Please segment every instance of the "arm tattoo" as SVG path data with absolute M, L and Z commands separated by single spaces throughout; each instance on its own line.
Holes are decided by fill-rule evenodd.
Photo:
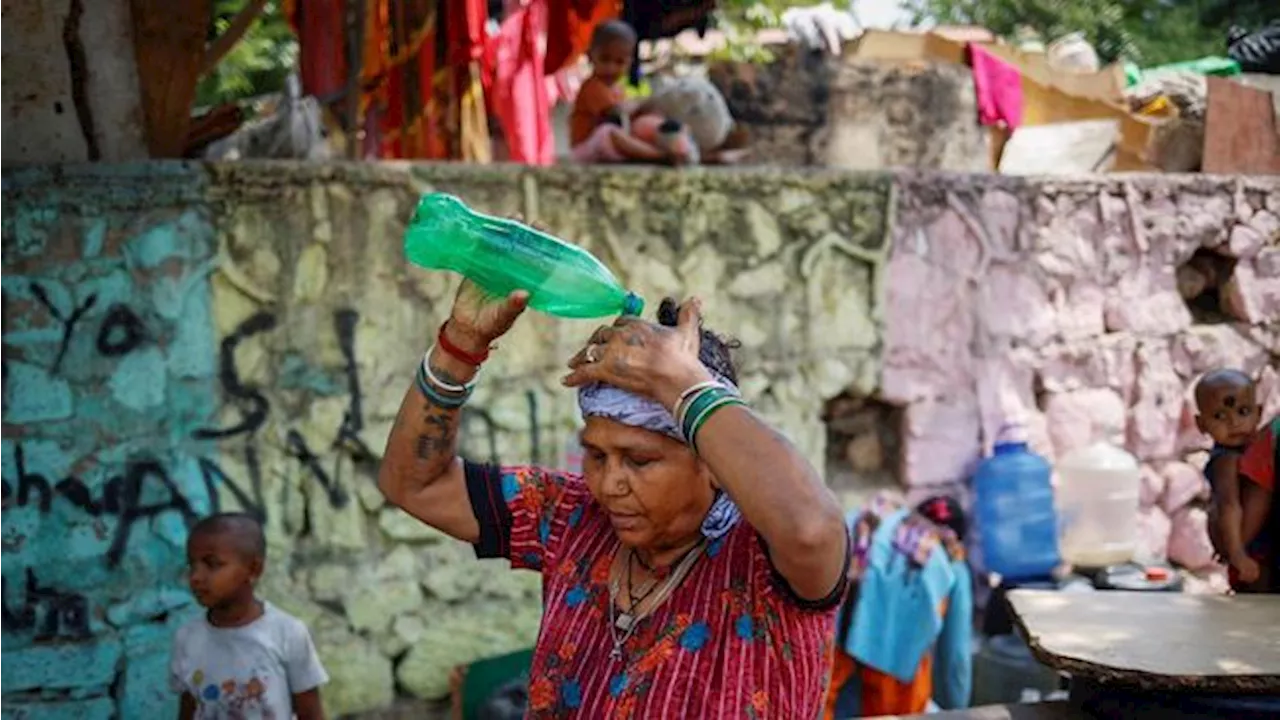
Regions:
M 416 440 L 416 455 L 421 460 L 429 462 L 450 458 L 455 454 L 459 410 L 439 407 L 424 396 L 421 431 Z M 450 374 L 433 366 L 431 372 L 443 382 L 457 384 L 458 380 Z
M 419 459 L 425 461 L 439 460 L 442 455 L 452 456 L 455 450 L 457 431 L 457 411 L 440 408 L 427 402 L 424 409 L 423 425 L 416 442 L 416 452 Z

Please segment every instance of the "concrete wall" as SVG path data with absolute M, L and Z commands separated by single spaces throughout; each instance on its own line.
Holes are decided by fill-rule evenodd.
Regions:
M 373 485 L 377 457 L 414 365 L 448 308 L 454 280 L 405 266 L 399 238 L 419 192 L 446 189 L 491 212 L 521 214 L 596 252 L 653 303 L 664 293 L 701 295 L 712 326 L 740 338 L 745 393 L 818 463 L 826 459 L 828 400 L 838 396 L 894 404 L 903 418 L 901 457 L 884 459 L 913 490 L 937 486 L 959 491 L 994 427 L 1008 414 L 1026 417 L 1047 455 L 1082 441 L 1108 416 L 1128 427 L 1130 445 L 1160 479 L 1178 473 L 1195 447 L 1181 393 L 1194 373 L 1218 361 L 1259 371 L 1277 362 L 1280 184 L 1256 179 L 1144 178 L 1042 183 L 996 178 L 823 173 L 530 170 L 507 167 L 152 164 L 48 169 L 6 175 L 4 194 L 4 607 L 5 717 L 157 717 L 174 711 L 164 673 L 170 630 L 194 611 L 182 577 L 187 523 L 214 508 L 244 508 L 265 517 L 271 558 L 262 594 L 309 623 L 334 682 L 323 693 L 332 715 L 386 706 L 397 693 L 439 698 L 453 664 L 531 643 L 539 617 L 537 578 L 507 573 L 385 505 Z M 573 398 L 557 386 L 562 364 L 593 326 L 530 316 L 501 344 L 465 417 L 465 446 L 472 456 L 561 464 L 575 427 Z M 1202 245 L 1238 256 L 1223 323 L 1197 325 L 1179 296 L 1173 270 Z M 1166 483 L 1153 488 L 1152 507 L 1166 498 Z
M 794 46 L 779 47 L 779 58 L 766 66 L 749 63 L 716 63 L 709 70 L 709 77 L 723 93 L 736 120 L 751 133 L 751 163 L 784 166 L 813 166 L 854 170 L 897 168 L 983 172 L 990 167 L 989 132 L 979 124 L 971 71 L 967 66 L 942 63 L 900 63 L 832 56 Z

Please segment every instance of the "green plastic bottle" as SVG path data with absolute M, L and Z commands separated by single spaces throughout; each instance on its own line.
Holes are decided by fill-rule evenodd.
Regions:
M 639 315 L 645 305 L 639 296 L 626 290 L 606 267 L 587 251 L 515 221 L 486 215 L 472 210 L 456 197 L 443 193 L 429 193 L 422 197 L 405 233 L 405 254 L 411 262 L 425 268 L 455 271 L 463 275 L 492 295 L 503 297 L 518 289 L 530 292 L 530 307 L 549 314 L 567 318 L 594 318 L 620 314 Z

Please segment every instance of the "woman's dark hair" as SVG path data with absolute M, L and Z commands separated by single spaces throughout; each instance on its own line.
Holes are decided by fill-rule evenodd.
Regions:
M 730 352 L 740 346 L 736 340 L 719 335 L 703 326 L 700 330 L 701 340 L 699 354 L 699 359 L 705 367 L 738 385 L 737 371 Z M 657 320 L 660 325 L 668 327 L 676 327 L 678 323 L 679 304 L 674 298 L 666 297 L 660 302 L 657 313 Z

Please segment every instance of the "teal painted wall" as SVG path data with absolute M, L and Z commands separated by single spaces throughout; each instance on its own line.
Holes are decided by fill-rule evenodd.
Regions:
M 61 180 L 56 170 L 27 173 L 5 179 L 3 237 L 3 610 L 4 718 L 171 718 L 177 704 L 167 685 L 168 646 L 172 629 L 194 609 L 184 579 L 187 524 L 208 511 L 213 501 L 199 460 L 210 448 L 192 435 L 214 419 L 217 351 L 211 315 L 209 274 L 216 247 L 199 171 L 174 164 L 161 170 L 121 167 L 106 176 L 107 188 Z

